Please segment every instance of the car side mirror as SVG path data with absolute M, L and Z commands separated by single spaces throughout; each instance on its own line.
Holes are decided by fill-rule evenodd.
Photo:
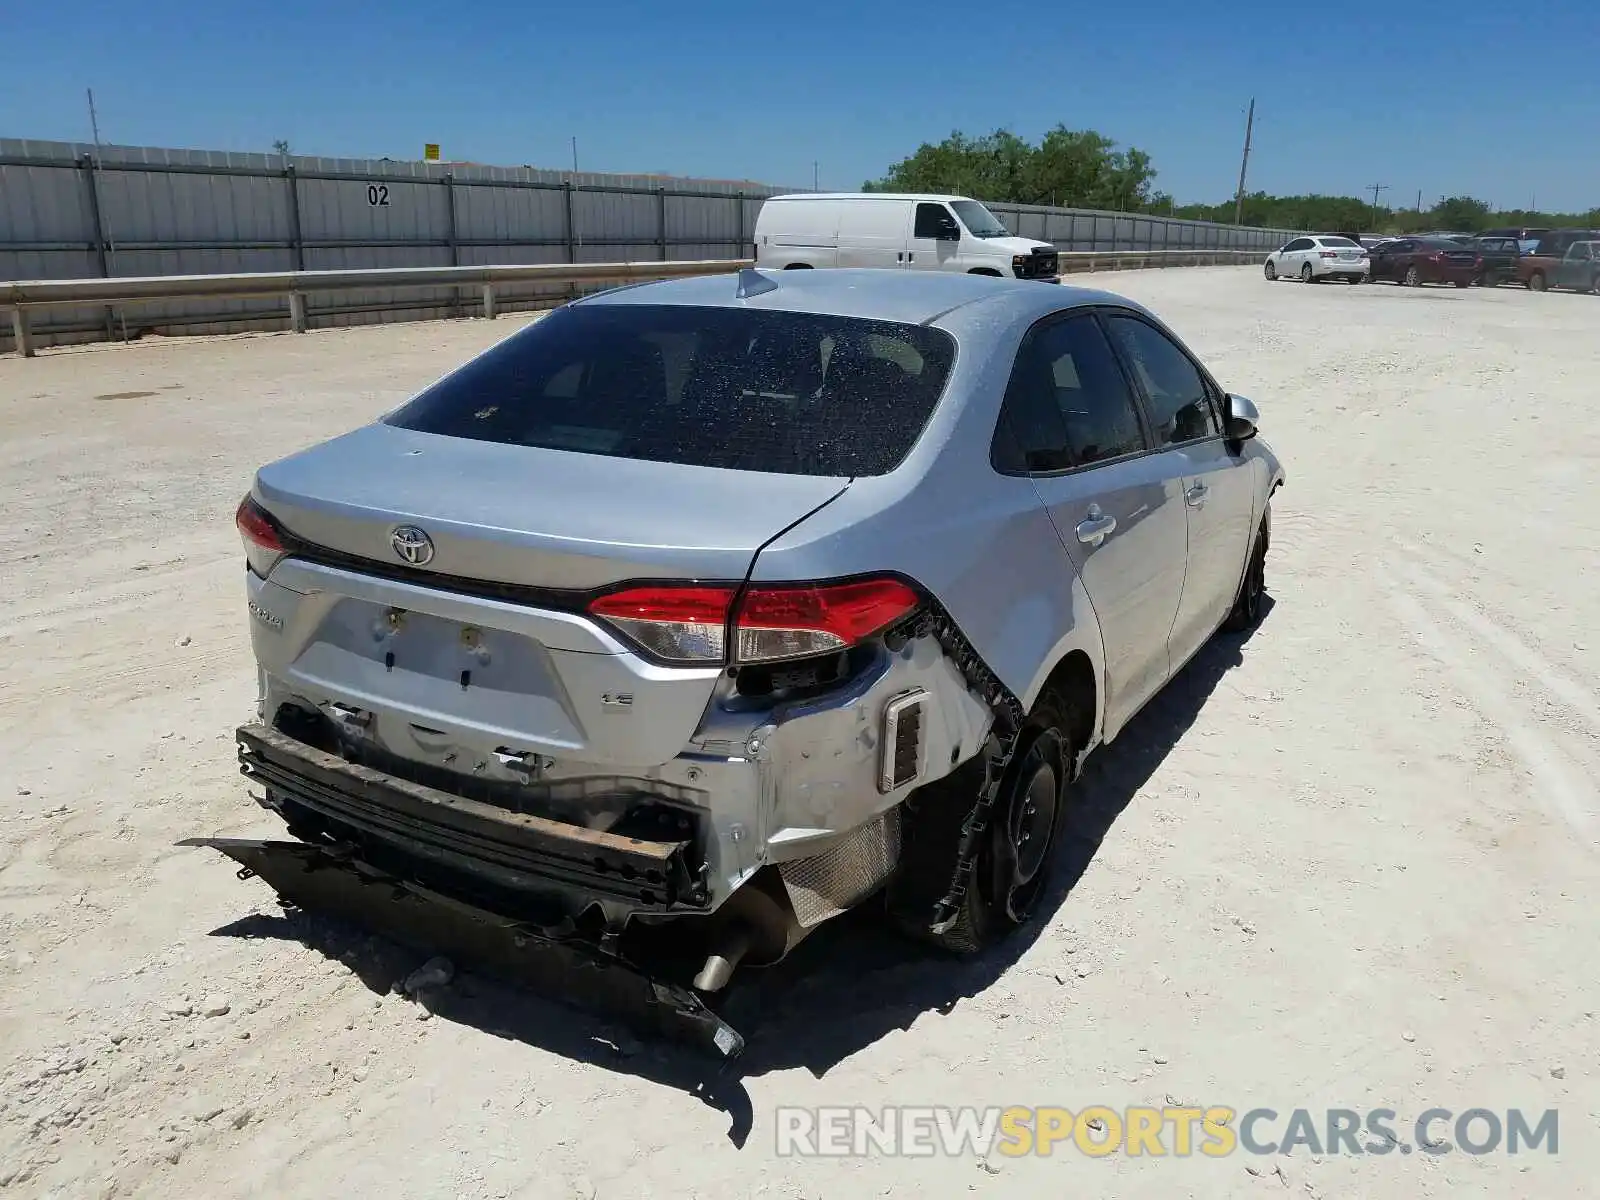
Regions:
M 942 241 L 960 241 L 961 233 L 959 226 L 952 221 L 945 221 L 940 223 L 936 237 Z
M 1242 396 L 1230 394 L 1226 397 L 1227 403 L 1226 435 L 1229 440 L 1243 442 L 1254 438 L 1258 433 L 1259 413 L 1253 402 Z

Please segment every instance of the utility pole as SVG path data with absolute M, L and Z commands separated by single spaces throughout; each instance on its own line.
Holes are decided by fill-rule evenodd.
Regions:
M 813 165 L 813 193 L 820 193 L 820 185 L 819 162 L 814 160 Z
M 86 88 L 92 135 L 95 147 L 91 184 L 98 187 L 103 178 L 101 170 L 103 158 L 95 103 L 92 88 Z M 115 252 L 115 241 L 109 216 L 102 209 L 101 220 L 107 243 L 109 273 L 114 273 L 116 268 Z M 109 307 L 105 310 L 108 322 L 114 314 L 120 326 L 124 343 L 128 341 L 125 314 Z M 112 331 L 108 328 L 108 337 Z
M 578 172 L 578 161 L 577 140 L 574 134 L 571 138 L 571 146 L 573 169 L 574 177 Z
M 1245 192 L 1246 171 L 1250 152 L 1253 129 L 1254 98 L 1252 97 L 1249 104 L 1245 137 L 1238 187 L 1236 194 L 1235 225 L 1242 225 L 1242 209 Z
M 1379 204 L 1379 192 L 1388 190 L 1390 185 L 1377 183 L 1371 185 L 1367 185 L 1373 193 L 1372 208 L 1376 210 Z

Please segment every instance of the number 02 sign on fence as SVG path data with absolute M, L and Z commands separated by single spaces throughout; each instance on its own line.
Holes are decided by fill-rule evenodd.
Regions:
M 386 184 L 372 184 L 367 187 L 367 197 L 369 205 L 373 207 L 389 207 L 389 190 Z

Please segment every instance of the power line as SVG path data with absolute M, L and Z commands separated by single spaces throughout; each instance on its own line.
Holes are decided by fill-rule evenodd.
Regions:
M 1379 207 L 1379 196 L 1380 192 L 1389 190 L 1390 185 L 1378 183 L 1365 186 L 1373 192 L 1372 208 L 1375 210 Z

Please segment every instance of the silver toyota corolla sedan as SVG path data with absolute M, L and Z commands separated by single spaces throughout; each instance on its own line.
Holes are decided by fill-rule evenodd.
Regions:
M 303 875 L 381 881 L 387 894 L 445 898 L 516 931 L 517 944 L 557 945 L 650 981 L 655 1001 L 707 1022 L 724 1054 L 739 1038 L 706 1013 L 738 963 L 772 963 L 824 920 L 878 895 L 897 924 L 950 950 L 976 951 L 1030 918 L 1078 771 L 1220 628 L 1248 628 L 1261 614 L 1272 497 L 1285 471 L 1257 434 L 1255 407 L 1224 391 L 1160 319 L 1116 294 L 953 275 L 840 270 L 710 276 L 625 288 L 571 303 L 503 341 L 373 424 L 262 468 L 237 514 L 260 689 L 258 720 L 238 731 L 241 762 L 296 841 L 216 844 L 284 889 L 286 855 Z M 687 969 L 673 979 L 662 945 Z

